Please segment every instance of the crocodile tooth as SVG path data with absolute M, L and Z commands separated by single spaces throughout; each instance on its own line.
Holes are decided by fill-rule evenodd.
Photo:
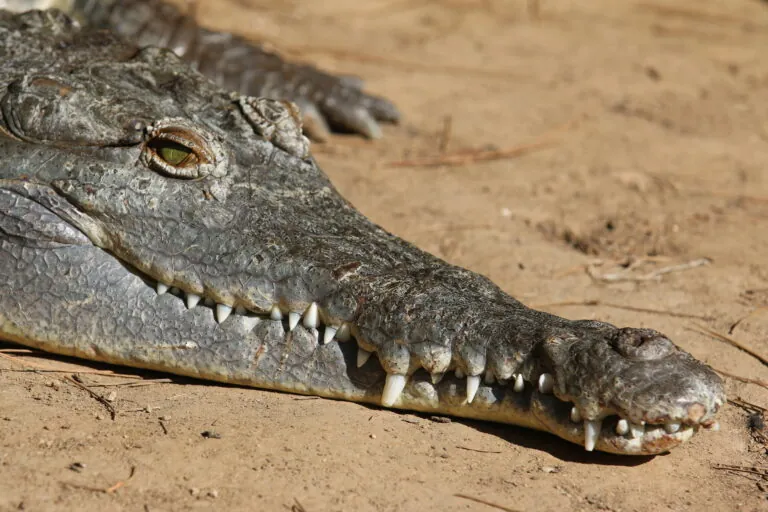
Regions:
M 256 327 L 261 321 L 261 320 L 262 319 L 257 316 L 251 316 L 246 315 L 242 316 L 244 324 L 247 330 L 249 331 Z
M 678 422 L 667 422 L 664 426 L 665 431 L 670 434 L 676 433 L 680 430 L 681 424 Z
M 484 377 L 484 383 L 489 386 L 493 385 L 495 381 L 493 373 L 489 371 L 487 371 Z
M 586 451 L 593 451 L 600 434 L 602 426 L 602 418 L 597 420 L 587 420 L 584 422 L 585 440 L 585 447 Z
M 232 312 L 232 307 L 222 304 L 216 304 L 216 315 L 218 323 L 221 323 L 229 317 Z
M 336 333 L 335 337 L 338 341 L 345 342 L 350 340 L 351 334 L 350 328 L 348 323 L 343 323 Z
M 301 319 L 301 313 L 291 311 L 288 315 L 289 329 L 289 331 L 293 331 L 298 324 Z
M 367 351 L 361 348 L 358 348 L 357 359 L 357 367 L 359 368 L 366 364 L 367 360 L 368 361 L 372 354 L 372 352 Z
M 514 392 L 522 392 L 524 389 L 525 383 L 524 385 L 524 380 L 521 374 L 517 374 L 515 377 L 515 382 L 513 388 Z
M 457 379 L 461 379 L 465 377 L 464 373 L 461 369 L 457 368 L 456 367 L 454 374 L 455 372 L 455 376 Z
M 406 384 L 406 375 L 391 374 L 387 374 L 383 394 L 382 393 L 381 405 L 385 407 L 391 407 L 399 398 Z
M 615 429 L 617 434 L 623 436 L 629 433 L 630 432 L 630 428 L 629 423 L 627 420 L 622 418 L 617 422 L 616 429 Z
M 644 434 L 645 430 L 644 424 L 640 424 L 630 423 L 630 436 L 637 439 L 641 438 Z
M 435 372 L 430 374 L 432 384 L 435 385 L 439 384 L 443 378 L 445 374 L 445 372 Z
M 192 293 L 188 293 L 186 297 L 186 305 L 188 309 L 191 309 L 197 306 L 201 299 L 202 298 L 198 295 Z
M 336 327 L 328 326 L 326 326 L 324 333 L 323 343 L 326 344 L 332 342 L 338 330 Z
M 160 295 L 164 294 L 169 291 L 169 286 L 163 283 L 158 281 L 156 286 L 157 294 Z
M 554 386 L 554 379 L 552 375 L 547 373 L 544 373 L 539 376 L 538 383 L 539 393 L 549 394 L 553 392 Z
M 572 422 L 577 423 L 583 422 L 582 421 L 582 416 L 580 412 L 577 407 L 573 406 L 570 413 L 570 418 Z
M 247 312 L 246 309 L 242 306 L 239 305 L 235 307 L 234 312 L 235 314 L 240 315 L 246 315 Z
M 475 397 L 479 387 L 481 379 L 479 375 L 477 376 L 467 376 L 466 386 L 467 402 L 471 404 Z
M 283 315 L 281 311 L 277 305 L 273 305 L 271 309 L 270 310 L 270 319 L 278 321 L 283 319 Z
M 318 325 L 318 309 L 317 304 L 313 302 L 307 309 L 304 314 L 303 321 L 303 325 L 308 329 L 317 329 Z

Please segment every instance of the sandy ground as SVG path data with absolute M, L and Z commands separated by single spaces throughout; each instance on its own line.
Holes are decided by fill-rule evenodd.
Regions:
M 520 300 L 570 318 L 598 318 L 618 324 L 656 328 L 715 368 L 752 379 L 768 379 L 768 370 L 753 356 L 696 331 L 698 324 L 725 334 L 735 321 L 756 310 L 734 328 L 732 336 L 757 352 L 768 353 L 768 317 L 757 310 L 768 303 L 768 173 L 768 64 L 763 53 L 768 44 L 768 5 L 755 0 L 638 2 L 542 0 L 538 16 L 526 0 L 306 1 L 231 0 L 199 3 L 200 18 L 211 25 L 275 42 L 283 51 L 334 71 L 364 76 L 370 90 L 393 99 L 406 115 L 401 126 L 387 127 L 380 142 L 339 135 L 313 151 L 342 193 L 377 223 L 448 260 L 487 275 Z M 766 483 L 757 476 L 715 469 L 716 464 L 767 467 L 766 447 L 752 439 L 744 410 L 729 404 L 722 412 L 720 433 L 703 433 L 668 455 L 638 459 L 587 453 L 552 436 L 512 427 L 465 421 L 447 423 L 353 404 L 174 379 L 171 383 L 93 388 L 98 394 L 113 395 L 117 418 L 110 420 L 104 406 L 57 373 L 0 372 L 0 510 L 285 510 L 328 511 L 495 510 L 456 494 L 471 496 L 520 511 L 768 510 Z M 522 156 L 453 166 L 401 168 L 391 162 L 468 149 L 508 149 L 544 141 L 552 144 Z M 767 389 L 727 379 L 728 396 L 768 407 Z M 28 362 L 76 371 L 106 368 L 64 359 L 15 354 Z M 654 271 L 704 258 L 712 263 L 643 280 Z M 85 383 L 115 384 L 117 379 L 85 374 Z M 630 280 L 607 282 L 599 277 L 619 273 Z M 22 368 L 0 360 L 0 368 Z M 151 380 L 168 376 L 140 373 Z

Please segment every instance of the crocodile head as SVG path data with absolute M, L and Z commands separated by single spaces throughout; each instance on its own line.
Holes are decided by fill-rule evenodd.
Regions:
M 66 17 L 51 11 L 0 16 L 0 76 L 2 119 L 0 125 L 0 278 L 0 337 L 59 353 L 246 385 L 517 424 L 548 431 L 592 449 L 635 454 L 661 453 L 680 443 L 701 427 L 710 428 L 724 399 L 722 382 L 712 371 L 654 331 L 618 328 L 604 323 L 570 321 L 527 308 L 481 276 L 443 262 L 377 227 L 344 201 L 310 157 L 296 109 L 290 103 L 232 95 L 220 90 L 163 49 L 138 49 L 104 32 L 80 31 Z

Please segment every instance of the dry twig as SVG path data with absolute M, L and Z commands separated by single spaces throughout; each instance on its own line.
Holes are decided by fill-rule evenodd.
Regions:
M 743 400 L 739 398 L 734 398 L 726 400 L 733 405 L 740 407 L 745 410 L 749 412 L 768 412 L 768 409 L 749 402 Z
M 663 275 L 676 272 L 680 272 L 707 265 L 711 263 L 710 258 L 701 258 L 684 263 L 661 268 L 642 275 L 633 275 L 629 273 L 638 265 L 631 265 L 621 272 L 609 274 L 598 274 L 594 269 L 595 265 L 587 266 L 587 274 L 592 278 L 599 281 L 609 282 L 632 281 L 643 281 L 660 280 Z
M 750 317 L 755 314 L 760 314 L 768 311 L 768 306 L 763 306 L 754 309 L 745 315 L 736 320 L 733 324 L 729 327 L 728 334 L 732 334 L 736 327 L 742 322 Z
M 433 157 L 418 158 L 389 162 L 387 166 L 400 168 L 407 167 L 461 166 L 479 162 L 483 162 L 497 160 L 515 158 L 553 145 L 558 141 L 547 139 L 504 149 L 496 150 L 464 150 L 439 156 Z
M 720 333 L 706 326 L 694 324 L 694 328 L 687 327 L 687 329 L 707 335 L 711 337 L 727 343 L 754 357 L 766 365 L 768 365 L 768 359 L 754 350 L 744 345 L 740 342 L 729 336 Z
M 489 450 L 485 450 L 472 448 L 459 445 L 457 445 L 456 448 L 464 450 L 469 451 L 480 453 L 497 454 L 502 453 L 501 451 Z
M 761 379 L 756 379 L 745 377 L 740 376 L 726 371 L 715 368 L 713 368 L 716 372 L 726 377 L 746 383 L 751 384 L 757 385 L 766 389 L 768 389 L 768 381 Z
M 547 309 L 552 307 L 567 306 L 598 306 L 614 308 L 643 313 L 655 314 L 681 318 L 689 318 L 703 320 L 711 320 L 711 317 L 686 313 L 682 313 L 666 310 L 662 310 L 624 305 L 601 301 L 596 299 L 590 300 L 578 300 L 539 304 L 533 304 L 529 306 L 535 309 Z
M 138 382 L 134 381 L 127 382 L 111 383 L 107 383 L 89 384 L 89 387 L 93 388 L 98 387 L 139 387 L 158 384 L 167 383 L 173 383 L 173 380 L 169 378 L 161 378 L 157 379 L 148 379 L 142 380 Z
M 62 485 L 75 488 L 108 494 L 111 494 L 115 492 L 119 489 L 123 487 L 132 479 L 136 472 L 136 467 L 132 465 L 129 476 L 123 481 L 118 481 L 113 485 L 107 488 L 103 488 L 88 486 L 67 482 L 62 482 Z
M 116 416 L 116 410 L 112 403 L 111 403 L 105 398 L 70 376 L 65 376 L 64 379 L 72 383 L 81 389 L 85 391 L 93 398 L 103 405 L 107 410 L 110 414 L 111 419 L 114 420 Z
M 763 477 L 768 477 L 768 467 L 765 468 L 752 466 L 739 466 L 727 464 L 712 464 L 712 469 L 723 470 L 727 470 L 737 472 L 754 474 L 759 475 Z
M 453 496 L 465 499 L 492 507 L 505 512 L 519 512 L 518 510 L 510 508 L 479 498 L 474 497 L 466 494 L 457 493 Z
M 55 369 L 42 365 L 23 360 L 17 357 L 12 356 L 5 351 L 0 351 L 0 357 L 31 369 L 32 370 L 0 369 L 0 371 L 16 372 L 45 373 L 70 373 L 100 375 L 110 377 L 118 377 L 141 380 L 142 376 L 115 373 L 107 370 L 82 370 L 74 371 L 71 369 Z M 29 355 L 35 355 L 34 351 L 30 351 Z

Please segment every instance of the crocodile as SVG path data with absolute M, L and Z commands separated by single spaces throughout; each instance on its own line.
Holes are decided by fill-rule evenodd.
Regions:
M 483 276 L 440 260 L 371 222 L 340 195 L 312 157 L 298 108 L 291 102 L 230 92 L 201 75 L 168 49 L 138 46 L 113 32 L 80 26 L 59 10 L 0 13 L 0 285 L 0 335 L 2 339 L 54 353 L 238 385 L 373 404 L 384 407 L 512 424 L 548 432 L 590 450 L 639 455 L 658 454 L 680 445 L 701 430 L 717 429 L 716 413 L 725 401 L 723 382 L 714 371 L 656 331 L 589 320 L 569 320 L 526 307 Z
M 115 32 L 141 46 L 158 46 L 170 49 L 193 67 L 224 88 L 239 92 L 245 95 L 289 100 L 298 105 L 302 113 L 304 130 L 315 141 L 325 141 L 332 130 L 356 133 L 374 139 L 383 136 L 378 122 L 397 123 L 401 114 L 390 100 L 363 92 L 363 82 L 359 77 L 348 75 L 338 77 L 324 72 L 311 65 L 287 62 L 266 44 L 258 44 L 236 35 L 207 29 L 198 24 L 194 12 L 184 12 L 177 7 L 161 0 L 0 0 L 0 7 L 13 11 L 56 8 L 65 12 L 81 24 Z

